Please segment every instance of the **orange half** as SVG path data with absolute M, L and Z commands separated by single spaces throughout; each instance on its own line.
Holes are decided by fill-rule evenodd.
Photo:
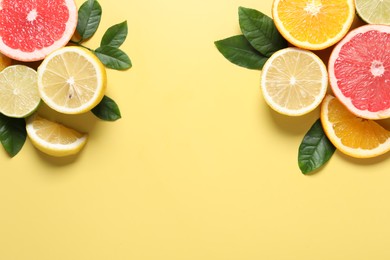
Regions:
M 332 46 L 344 37 L 349 30 L 355 17 L 355 7 L 354 0 L 274 0 L 272 11 L 273 18 L 276 26 L 281 34 L 292 44 L 305 49 L 314 50 L 320 50 Z

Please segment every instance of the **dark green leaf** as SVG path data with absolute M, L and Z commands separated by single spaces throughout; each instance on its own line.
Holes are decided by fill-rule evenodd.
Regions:
M 241 30 L 244 35 L 253 47 L 258 51 L 265 56 L 269 57 L 276 51 L 287 47 L 287 42 L 278 31 L 272 19 L 266 15 L 256 10 L 242 7 L 239 7 L 239 22 Z
M 221 40 L 215 42 L 216 47 L 223 56 L 231 62 L 239 66 L 244 67 L 250 69 L 256 69 L 260 70 L 268 58 L 265 57 L 255 50 L 243 35 L 237 35 Z
M 306 134 L 299 148 L 298 161 L 299 167 L 304 175 L 310 173 L 324 165 L 331 157 L 336 149 L 326 136 L 321 123 L 320 119 L 318 119 Z
M 15 156 L 19 152 L 23 146 L 25 142 L 27 136 L 26 129 L 26 124 L 25 119 L 21 118 L 11 118 L 7 117 L 0 113 L 0 140 L 4 148 L 11 157 Z
M 91 37 L 92 37 L 97 30 L 99 26 L 101 19 L 102 13 L 102 9 L 98 1 L 94 0 L 89 0 L 85 2 L 84 2 L 79 9 L 78 14 L 78 20 L 77 27 L 76 29 L 80 36 L 82 41 Z
M 92 109 L 93 114 L 99 118 L 106 121 L 115 121 L 121 118 L 121 114 L 118 106 L 115 102 L 115 101 L 110 98 L 106 96 L 104 96 L 102 100 L 96 107 Z
M 97 56 L 106 67 L 109 68 L 117 70 L 123 70 L 131 68 L 132 64 L 130 59 L 127 54 L 120 50 L 120 49 L 110 46 L 102 46 L 95 50 L 95 53 Z
M 111 26 L 105 33 L 102 38 L 100 46 L 110 46 L 118 48 L 122 45 L 126 38 L 128 33 L 128 30 L 127 21 L 124 21 L 124 22 Z

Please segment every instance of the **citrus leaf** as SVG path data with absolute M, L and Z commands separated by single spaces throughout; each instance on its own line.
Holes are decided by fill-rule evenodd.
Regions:
M 220 53 L 227 59 L 234 64 L 243 67 L 250 69 L 256 69 L 260 70 L 268 58 L 264 56 L 257 52 L 243 35 L 237 35 L 222 40 L 216 41 L 215 44 Z
M 287 41 L 283 37 L 278 31 L 272 19 L 266 15 L 254 9 L 239 7 L 239 22 L 241 30 L 244 35 L 253 47 L 258 51 L 265 56 L 270 57 L 275 51 L 288 47 Z
M 26 128 L 26 121 L 22 118 L 11 118 L 4 115 L 0 113 L 0 140 L 4 148 L 9 155 L 13 157 L 20 151 L 24 144 L 26 140 L 27 135 Z
M 334 153 L 336 148 L 334 146 L 329 140 L 326 135 L 322 127 L 320 119 L 318 119 L 309 130 L 304 137 L 302 142 L 299 147 L 298 160 L 299 168 L 303 174 L 308 174 L 321 167 L 329 160 Z
M 110 98 L 106 96 L 104 96 L 102 100 L 96 107 L 92 109 L 93 114 L 99 118 L 106 121 L 115 121 L 121 118 L 121 114 L 118 106 L 115 102 L 115 101 Z
M 98 1 L 94 0 L 88 0 L 81 5 L 78 12 L 78 21 L 76 29 L 81 38 L 80 42 L 91 37 L 94 35 L 98 28 L 101 20 L 102 13 L 102 9 Z
M 107 29 L 107 30 L 103 36 L 101 42 L 100 46 L 110 46 L 118 48 L 123 44 L 127 36 L 128 32 L 127 20 L 123 22 L 115 25 L 114 25 Z
M 132 64 L 130 59 L 126 53 L 115 47 L 109 46 L 101 46 L 94 51 L 96 55 L 107 68 L 109 68 L 117 70 L 123 70 L 131 68 Z

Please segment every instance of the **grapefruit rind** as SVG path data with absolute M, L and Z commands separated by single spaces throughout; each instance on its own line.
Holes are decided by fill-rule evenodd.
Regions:
M 351 112 L 352 120 L 347 120 L 340 122 L 331 122 L 329 118 L 329 111 L 330 103 L 333 99 L 337 100 L 334 96 L 330 95 L 326 95 L 322 103 L 320 117 L 323 128 L 325 133 L 328 138 L 337 149 L 344 154 L 356 158 L 371 158 L 379 156 L 384 154 L 390 151 L 390 134 L 386 141 L 377 146 L 376 148 L 372 149 L 355 148 L 345 145 L 340 137 L 338 137 L 333 127 L 335 123 L 344 124 L 344 129 L 348 128 L 345 126 L 356 121 L 359 117 L 354 116 Z M 387 131 L 381 126 L 376 122 L 372 120 L 364 119 L 360 118 L 360 119 L 360 121 L 368 120 L 370 124 L 376 124 L 376 128 L 382 128 L 382 131 Z M 356 131 L 352 133 L 344 133 L 347 135 L 356 134 Z M 360 136 L 360 138 L 364 139 L 367 135 L 363 136 Z M 350 112 L 345 108 L 346 111 Z
M 31 52 L 26 52 L 19 49 L 16 49 L 6 45 L 2 39 L 2 37 L 0 34 L 0 52 L 12 59 L 24 62 L 30 62 L 43 60 L 47 55 L 55 50 L 67 45 L 75 32 L 78 20 L 78 13 L 76 4 L 74 0 L 64 0 L 66 6 L 67 6 L 69 14 L 69 18 L 65 25 L 64 33 L 61 38 L 55 41 L 52 45 L 35 50 Z M 31 37 L 37 37 L 34 35 L 28 35 Z M 27 0 L 25 4 L 29 4 Z M 1 5 L 0 8 L 1 11 Z
M 322 50 L 334 45 L 338 42 L 347 34 L 351 27 L 353 23 L 355 15 L 355 5 L 354 0 L 345 0 L 348 6 L 348 11 L 347 18 L 344 22 L 341 30 L 334 36 L 323 42 L 319 43 L 312 43 L 308 41 L 304 41 L 300 40 L 295 36 L 285 27 L 284 22 L 280 17 L 278 13 L 278 6 L 280 2 L 289 2 L 284 0 L 274 0 L 272 7 L 272 15 L 275 25 L 284 38 L 292 44 L 303 49 L 310 50 Z M 305 27 L 305 29 L 312 29 L 318 30 L 318 28 L 322 28 L 324 24 L 328 24 L 327 21 L 323 21 L 317 26 L 310 25 Z M 302 24 L 302 15 L 295 15 L 297 21 L 298 24 Z M 313 3 L 319 3 L 322 1 L 313 1 Z M 327 35 L 327 33 L 323 33 L 322 35 Z M 290 4 L 295 5 L 292 1 Z M 305 1 L 300 1 L 298 2 L 302 3 Z M 305 2 L 309 4 L 309 0 Z M 295 16 L 293 15 L 289 15 L 290 17 Z M 315 15 L 311 15 L 309 16 L 314 17 Z M 332 17 L 332 14 L 328 15 Z M 310 35 L 310 32 L 307 34 Z M 321 8 L 318 9 L 321 10 Z
M 356 107 L 353 103 L 352 99 L 344 94 L 338 85 L 338 78 L 336 77 L 335 66 L 336 62 L 338 62 L 338 58 L 341 50 L 345 44 L 349 43 L 355 36 L 358 36 L 370 31 L 378 31 L 387 33 L 390 39 L 390 26 L 384 25 L 363 25 L 349 32 L 334 48 L 330 56 L 328 63 L 329 82 L 332 90 L 335 96 L 354 114 L 362 118 L 375 120 L 378 119 L 385 119 L 390 117 L 390 103 L 388 108 L 383 110 L 377 111 L 370 111 L 367 109 L 363 110 Z M 370 41 L 367 46 L 367 53 L 370 53 L 370 49 L 375 48 L 382 47 L 384 51 L 386 51 L 390 54 L 390 50 L 384 46 L 373 45 Z M 387 66 L 385 63 L 385 69 L 390 68 L 390 63 Z M 390 82 L 386 80 L 388 88 L 390 88 Z M 348 64 L 341 61 L 340 60 L 339 64 Z M 384 62 L 389 62 L 387 58 Z M 368 97 L 361 97 L 364 98 L 370 98 Z M 377 97 L 379 95 L 374 95 Z

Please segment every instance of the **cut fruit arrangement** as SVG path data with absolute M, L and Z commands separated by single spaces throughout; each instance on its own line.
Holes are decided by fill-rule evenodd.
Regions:
M 14 156 L 20 151 L 28 137 L 36 148 L 46 154 L 59 157 L 72 155 L 77 153 L 85 146 L 89 134 L 79 132 L 59 122 L 46 119 L 41 116 L 39 108 L 42 102 L 57 113 L 74 115 L 91 112 L 101 120 L 114 121 L 121 117 L 118 105 L 106 95 L 107 83 L 107 75 L 106 68 L 118 70 L 126 70 L 132 66 L 130 59 L 120 48 L 127 36 L 127 23 L 123 22 L 112 26 L 106 30 L 102 38 L 100 46 L 94 50 L 83 45 L 85 41 L 92 37 L 97 30 L 101 19 L 102 9 L 97 0 L 89 0 L 83 3 L 78 10 L 74 0 L 1 0 L 0 17 L 0 140 L 3 146 L 10 156 Z
M 254 9 L 239 7 L 239 21 L 242 34 L 216 41 L 215 45 L 224 57 L 234 64 L 250 69 L 261 70 L 261 88 L 264 100 L 274 110 L 287 116 L 298 116 L 306 114 L 319 107 L 320 117 L 306 134 L 298 150 L 298 165 L 303 174 L 315 172 L 330 159 L 336 149 L 349 156 L 356 158 L 372 158 L 390 151 L 390 131 L 382 126 L 380 119 L 390 118 L 390 0 L 274 0 L 272 7 L 272 18 Z M 328 49 L 331 53 L 326 67 L 315 51 Z M 361 19 L 361 25 L 352 28 L 353 21 Z

